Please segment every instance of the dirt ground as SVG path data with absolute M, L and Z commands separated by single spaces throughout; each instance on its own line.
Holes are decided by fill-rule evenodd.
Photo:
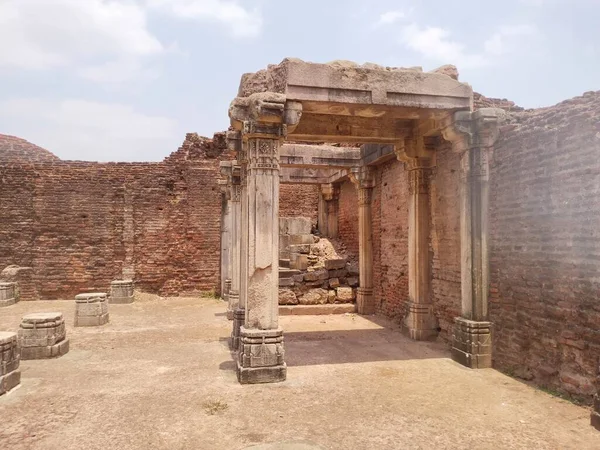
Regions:
M 413 342 L 403 337 L 395 326 L 383 320 L 352 316 L 282 316 L 289 380 L 280 384 L 241 386 L 236 381 L 233 361 L 226 342 L 231 326 L 225 316 L 225 303 L 214 299 L 182 298 L 162 299 L 146 296 L 130 305 L 110 305 L 111 323 L 101 328 L 73 328 L 74 301 L 24 302 L 0 310 L 0 330 L 16 330 L 21 316 L 29 312 L 60 311 L 65 313 L 72 350 L 60 359 L 21 362 L 22 385 L 0 399 L 0 449 L 78 450 L 109 449 L 256 449 L 492 449 L 515 448 L 540 449 L 600 449 L 600 433 L 589 426 L 589 411 L 527 386 L 492 369 L 473 371 L 452 362 L 444 345 Z

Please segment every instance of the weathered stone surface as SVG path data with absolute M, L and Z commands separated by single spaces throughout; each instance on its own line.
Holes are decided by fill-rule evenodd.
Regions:
M 342 278 L 346 277 L 348 273 L 346 269 L 339 269 L 335 270 L 329 270 L 328 275 L 329 278 Z
M 328 295 L 327 302 L 331 304 L 335 303 L 336 295 L 336 291 L 332 289 L 331 288 L 328 292 Z
M 326 260 L 325 261 L 325 268 L 328 270 L 335 270 L 344 269 L 346 268 L 347 260 L 345 259 L 328 259 Z
M 357 277 L 349 277 L 346 279 L 346 283 L 351 287 L 356 287 L 359 285 L 359 281 Z
M 292 290 L 288 289 L 279 289 L 279 304 L 282 305 L 294 305 L 298 304 L 298 300 L 295 293 Z
M 336 290 L 336 301 L 342 303 L 347 303 L 352 302 L 356 299 L 355 293 L 353 289 L 349 287 L 338 287 Z
M 329 278 L 329 274 L 327 270 L 321 269 L 314 271 L 305 273 L 304 276 L 304 280 L 310 282 L 320 280 L 326 280 Z
M 41 359 L 58 357 L 67 353 L 69 349 L 69 342 L 66 338 L 66 329 L 63 314 L 59 312 L 48 312 L 46 313 L 37 313 L 29 314 L 23 317 L 18 332 L 18 341 L 21 352 L 21 359 L 25 360 L 34 359 Z
M 15 265 L 9 265 L 0 272 L 0 281 L 7 282 L 13 282 L 17 284 L 18 296 L 18 301 L 30 301 L 39 299 L 38 289 L 35 281 L 33 278 L 33 268 L 29 267 L 23 267 Z
M 310 244 L 302 244 L 298 245 L 291 245 L 289 246 L 290 252 L 290 257 L 291 259 L 291 254 L 297 253 L 302 254 L 309 254 L 310 252 Z
M 298 299 L 299 304 L 304 305 L 326 304 L 328 301 L 328 291 L 321 288 L 312 289 L 303 295 Z
M 0 282 L 0 307 L 9 306 L 17 303 L 18 299 L 18 288 L 16 283 L 12 282 Z
M 455 80 L 459 80 L 459 74 L 457 69 L 456 66 L 452 65 L 444 65 L 440 67 L 431 71 L 431 73 L 437 73 L 445 75 Z
M 308 255 L 295 253 L 291 253 L 293 254 L 290 254 L 290 267 L 297 270 L 304 271 L 308 268 Z
M 15 370 L 4 375 L 0 376 L 0 396 L 6 393 L 20 384 L 21 374 L 20 370 Z
M 295 283 L 293 278 L 279 278 L 279 287 L 292 287 L 296 284 Z
M 309 305 L 279 306 L 279 315 L 324 315 L 339 314 L 356 313 L 356 305 L 353 303 L 348 303 L 346 304 L 337 304 Z
M 347 264 L 347 271 L 349 275 L 358 277 L 360 275 L 360 271 L 358 263 L 354 262 Z
M 250 329 L 242 326 L 240 330 L 240 349 L 238 354 L 237 369 L 238 381 L 242 384 L 268 383 L 284 381 L 286 377 L 286 366 L 284 359 L 283 330 L 279 329 L 266 330 Z
M 488 368 L 492 366 L 492 349 L 491 328 L 492 324 L 489 322 L 478 322 L 458 317 L 457 316 L 454 329 L 452 343 L 452 358 L 457 362 L 467 367 L 476 369 L 481 368 Z
M 76 296 L 76 302 L 74 326 L 78 327 L 99 326 L 104 325 L 109 322 L 108 301 L 107 295 L 104 293 L 84 293 Z
M 111 294 L 109 300 L 110 303 L 119 304 L 123 304 L 132 303 L 134 300 L 134 284 L 132 280 L 116 280 L 111 283 Z
M 49 346 L 29 347 L 21 348 L 21 360 L 28 360 L 43 359 L 54 358 L 62 356 L 69 351 L 69 339 L 63 339 L 63 340 L 53 345 Z
M 307 235 L 311 233 L 312 224 L 311 217 L 280 217 L 279 221 L 280 231 L 280 235 Z M 280 206 L 285 207 L 285 202 L 282 201 Z M 291 189 L 294 190 L 299 186 L 292 186 Z M 298 215 L 298 208 L 293 212 Z M 285 214 L 282 212 L 282 216 Z
M 337 278 L 330 278 L 329 281 L 329 287 L 332 288 L 336 288 L 340 287 L 340 280 Z
M 296 245 L 313 244 L 314 242 L 314 238 L 312 234 L 295 234 L 289 236 L 289 244 L 292 245 Z

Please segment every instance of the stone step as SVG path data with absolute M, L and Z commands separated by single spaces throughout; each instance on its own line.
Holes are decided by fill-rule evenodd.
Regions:
M 280 257 L 279 261 L 279 265 L 280 269 L 283 268 L 290 268 L 290 259 L 281 259 Z
M 325 304 L 323 305 L 279 305 L 279 315 L 328 315 L 337 314 L 356 313 L 356 304 Z
M 295 275 L 299 275 L 301 273 L 299 270 L 284 268 L 280 267 L 279 272 L 279 278 L 291 278 Z

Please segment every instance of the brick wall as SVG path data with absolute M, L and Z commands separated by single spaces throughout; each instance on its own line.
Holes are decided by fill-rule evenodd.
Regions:
M 280 217 L 307 217 L 311 219 L 313 225 L 316 226 L 317 220 L 317 216 L 319 189 L 319 185 L 293 184 L 280 184 Z
M 358 195 L 356 187 L 350 181 L 346 181 L 340 185 L 339 203 L 338 224 L 338 232 L 339 240 L 346 245 L 346 249 L 351 259 L 357 259 L 359 251 L 358 230 Z
M 180 149 L 160 163 L 99 163 L 40 159 L 35 156 L 35 147 L 31 144 L 26 163 L 4 158 L 8 153 L 0 155 L 0 270 L 11 264 L 33 267 L 33 278 L 43 299 L 67 298 L 86 290 L 107 290 L 113 279 L 134 276 L 138 288 L 163 295 L 174 295 L 191 291 L 219 289 L 221 196 L 218 184 L 220 160 L 233 157 L 225 151 L 224 134 L 218 133 L 213 141 L 189 133 Z M 310 216 L 316 222 L 316 186 L 282 186 L 281 199 L 284 214 Z
M 597 381 L 600 344 L 600 157 L 600 92 L 587 94 L 552 107 L 512 115 L 512 124 L 505 127 L 495 150 L 491 175 L 491 284 L 490 317 L 494 324 L 494 362 L 496 366 L 540 384 L 575 394 L 590 395 L 599 387 Z

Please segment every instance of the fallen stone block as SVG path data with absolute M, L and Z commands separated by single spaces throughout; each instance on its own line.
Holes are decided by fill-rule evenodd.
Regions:
M 0 282 L 0 307 L 10 306 L 18 302 L 18 291 L 17 284 L 13 282 Z
M 296 284 L 295 283 L 293 278 L 279 278 L 279 287 L 292 287 Z
M 338 287 L 336 290 L 336 301 L 339 303 L 349 303 L 354 301 L 355 299 L 355 294 L 353 289 L 349 287 Z
M 0 332 L 0 395 L 4 394 L 19 385 L 21 376 L 21 373 L 19 369 L 20 360 L 21 358 L 17 334 L 13 332 Z
M 346 269 L 339 269 L 335 270 L 329 270 L 328 275 L 329 278 L 342 278 L 346 277 L 348 273 Z
M 323 281 L 328 279 L 329 275 L 328 271 L 323 269 L 319 269 L 311 272 L 307 272 L 304 276 L 304 280 L 309 282 L 312 281 L 323 280 Z
M 328 300 L 328 292 L 323 289 L 320 288 L 316 289 L 312 289 L 303 295 L 298 299 L 300 305 L 305 305 L 326 304 Z
M 359 279 L 356 277 L 349 277 L 346 279 L 346 283 L 351 287 L 358 287 L 359 283 Z
M 279 304 L 282 305 L 294 305 L 298 304 L 298 299 L 296 295 L 292 290 L 288 289 L 279 289 Z
M 325 268 L 328 270 L 346 269 L 347 260 L 345 259 L 328 259 L 324 262 L 325 264 Z
M 340 287 L 340 282 L 339 278 L 330 278 L 329 281 L 329 287 L 334 289 Z
M 302 271 L 305 271 L 308 267 L 308 255 L 294 253 L 290 255 L 290 268 Z
M 289 248 L 290 254 L 290 258 L 291 260 L 291 255 L 295 253 L 302 254 L 309 254 L 310 252 L 310 245 L 308 244 L 300 244 L 298 245 L 290 245 Z

